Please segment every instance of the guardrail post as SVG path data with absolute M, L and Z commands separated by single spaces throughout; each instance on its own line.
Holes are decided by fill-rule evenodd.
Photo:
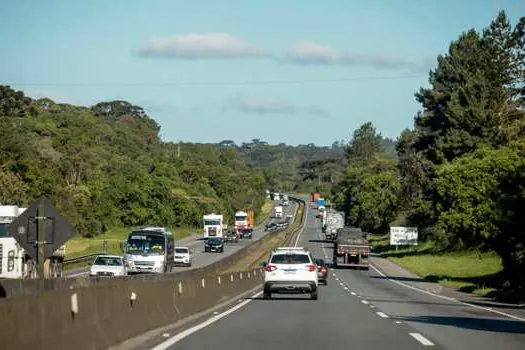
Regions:
M 201 288 L 205 288 L 205 283 L 206 285 L 205 280 L 203 277 L 201 280 Z
M 231 283 L 232 282 L 234 281 L 234 277 L 232 273 L 230 276 Z
M 178 282 L 178 292 L 179 296 L 182 295 L 183 290 L 182 286 L 182 282 Z
M 221 285 L 221 276 L 217 276 L 217 281 L 218 285 Z
M 240 280 L 244 279 L 243 278 L 243 273 L 241 272 L 240 271 L 239 276 Z

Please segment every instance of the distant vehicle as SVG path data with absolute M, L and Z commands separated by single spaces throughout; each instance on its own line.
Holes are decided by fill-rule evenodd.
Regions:
M 282 218 L 283 216 L 283 207 L 281 206 L 276 206 L 274 210 L 274 217 L 277 218 Z
M 189 247 L 175 247 L 174 260 L 175 264 L 177 265 L 181 265 L 189 267 L 192 265 L 192 253 Z
M 245 212 L 243 211 L 237 211 L 235 214 L 235 228 L 240 239 L 244 237 L 245 230 L 250 230 L 250 232 L 253 231 L 254 225 L 254 214 L 253 210 L 249 209 L 249 210 Z
M 240 237 L 250 239 L 252 239 L 253 235 L 253 229 L 249 228 L 251 229 L 243 229 L 240 234 Z
M 317 267 L 313 261 L 308 251 L 303 248 L 282 247 L 273 251 L 268 262 L 263 264 L 265 269 L 263 294 L 265 299 L 271 299 L 273 293 L 300 294 L 309 293 L 312 300 L 318 300 L 318 280 Z
M 335 241 L 333 255 L 334 268 L 345 267 L 353 267 L 362 268 L 368 270 L 369 266 L 368 257 L 369 259 L 369 242 L 364 236 L 360 228 L 346 227 L 338 229 L 337 238 Z
M 140 229 L 132 231 L 128 236 L 125 247 L 123 259 L 129 274 L 140 273 L 163 273 L 170 272 L 174 266 L 174 240 L 172 232 L 163 227 L 145 227 Z
M 273 197 L 274 201 L 279 201 L 280 199 L 280 194 L 276 192 L 275 192 Z
M 318 192 L 314 192 L 312 193 L 311 194 L 311 202 L 316 203 L 316 202 L 320 197 L 321 199 L 321 194 Z
M 224 229 L 223 225 L 224 221 L 223 219 L 223 215 L 219 214 L 211 213 L 213 214 L 208 214 L 203 216 L 203 238 L 206 239 L 209 237 L 218 237 L 223 238 L 223 229 Z
M 326 203 L 325 205 L 325 199 L 323 198 L 318 198 L 316 202 L 319 208 L 320 206 L 325 207 Z
M 227 242 L 238 242 L 239 240 L 239 235 L 238 235 L 236 230 L 230 230 L 226 232 L 224 236 L 224 241 Z
M 94 260 L 90 268 L 89 276 L 94 277 L 98 277 L 127 276 L 127 270 L 124 263 L 123 257 L 114 255 L 98 255 Z
M 321 283 L 321 282 L 325 285 L 327 285 L 328 281 L 328 265 L 324 260 L 320 258 L 318 258 L 314 259 L 314 261 L 317 266 L 318 276 L 318 282 Z
M 265 227 L 266 231 L 275 231 L 278 227 L 277 223 L 273 222 L 268 223 Z
M 204 244 L 204 248 L 205 252 L 218 252 L 222 253 L 224 250 L 224 242 L 222 238 L 213 237 L 207 239 Z

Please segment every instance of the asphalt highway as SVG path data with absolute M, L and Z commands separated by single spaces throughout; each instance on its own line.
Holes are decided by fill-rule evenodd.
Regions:
M 193 257 L 192 266 L 190 267 L 176 266 L 174 272 L 189 270 L 205 266 L 213 263 L 230 255 L 244 247 L 264 237 L 267 233 L 264 229 L 264 225 L 270 222 L 279 222 L 284 219 L 269 218 L 264 221 L 262 225 L 254 230 L 252 239 L 242 239 L 237 242 L 229 242 L 225 244 L 224 253 L 210 253 L 204 252 L 204 243 L 202 239 L 202 235 L 196 235 L 179 240 L 175 242 L 175 246 L 182 246 L 189 247 L 192 251 Z M 89 267 L 83 267 L 85 268 L 73 269 L 65 272 L 65 277 L 87 277 L 89 272 Z M 293 201 L 290 201 L 290 205 L 284 207 L 283 216 L 290 215 L 294 215 L 297 208 L 297 203 Z
M 303 350 L 318 349 L 390 349 L 456 349 L 461 350 L 478 349 L 525 349 L 525 322 L 509 318 L 486 309 L 481 309 L 452 300 L 447 300 L 386 278 L 374 268 L 368 270 L 332 269 L 327 286 L 319 286 L 319 301 L 310 300 L 308 295 L 288 296 L 273 295 L 271 300 L 264 300 L 257 295 L 210 319 L 176 334 L 170 334 L 170 338 L 159 341 L 154 350 L 173 349 L 210 349 L 218 346 L 232 350 L 241 349 L 299 349 Z M 324 257 L 331 261 L 331 243 L 323 243 L 319 223 L 314 216 L 314 210 L 310 209 L 306 227 L 298 238 L 297 245 L 307 247 L 315 256 Z

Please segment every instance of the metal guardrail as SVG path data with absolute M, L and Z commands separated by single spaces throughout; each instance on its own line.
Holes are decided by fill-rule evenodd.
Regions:
M 100 255 L 104 255 L 105 253 L 103 252 L 99 252 L 101 253 L 94 253 L 81 256 L 64 259 L 63 263 L 64 265 L 69 264 L 78 263 L 92 260 L 94 258 Z

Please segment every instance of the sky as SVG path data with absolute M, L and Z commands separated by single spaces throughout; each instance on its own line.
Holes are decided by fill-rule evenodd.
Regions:
M 434 67 L 437 55 L 446 53 L 450 42 L 470 28 L 481 30 L 503 9 L 514 25 L 525 12 L 525 0 L 368 0 L 220 0 L 96 0 L 82 1 L 60 0 L 0 0 L 0 83 L 22 91 L 33 98 L 48 97 L 58 102 L 89 106 L 103 101 L 124 100 L 142 107 L 161 127 L 161 136 L 165 141 L 202 142 L 206 143 L 233 140 L 239 144 L 257 138 L 271 143 L 331 145 L 335 141 L 349 139 L 354 130 L 369 120 L 384 137 L 396 138 L 402 129 L 413 127 L 413 117 L 420 108 L 413 95 L 419 88 L 428 86 L 428 71 Z

